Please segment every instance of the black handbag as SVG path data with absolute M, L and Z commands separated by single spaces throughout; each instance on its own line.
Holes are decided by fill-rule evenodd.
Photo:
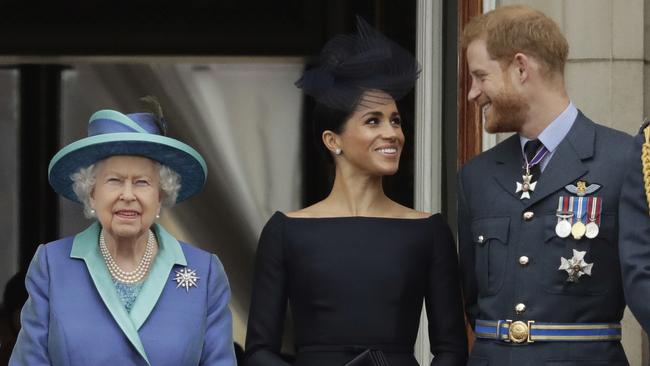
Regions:
M 382 351 L 380 350 L 374 350 L 368 349 L 363 352 L 350 361 L 342 366 L 389 366 L 389 365 Z

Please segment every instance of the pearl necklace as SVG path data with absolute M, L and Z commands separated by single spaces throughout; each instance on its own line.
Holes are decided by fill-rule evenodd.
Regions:
M 154 249 L 157 242 L 155 236 L 150 229 L 148 233 L 148 238 L 144 254 L 135 270 L 130 272 L 122 270 L 118 265 L 112 256 L 105 242 L 103 228 L 100 233 L 99 242 L 100 251 L 111 275 L 117 281 L 128 284 L 135 284 L 143 281 L 149 270 L 153 259 Z

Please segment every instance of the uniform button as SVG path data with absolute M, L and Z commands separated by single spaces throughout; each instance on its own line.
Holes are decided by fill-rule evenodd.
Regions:
M 515 306 L 515 311 L 517 314 L 521 314 L 525 312 L 526 308 L 525 304 L 521 303 L 520 303 Z
M 522 266 L 526 266 L 529 262 L 529 258 L 526 256 L 521 256 L 519 259 L 519 264 Z
M 477 237 L 479 243 L 483 243 L 484 241 L 484 237 L 483 235 L 479 235 L 478 238 Z
M 522 216 L 525 221 L 530 221 L 534 216 L 534 212 L 530 211 L 526 211 L 528 212 L 524 212 Z

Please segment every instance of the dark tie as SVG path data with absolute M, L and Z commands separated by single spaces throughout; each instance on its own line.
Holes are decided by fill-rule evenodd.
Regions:
M 542 143 L 537 139 L 534 140 L 531 140 L 525 143 L 524 148 L 524 152 L 526 156 L 527 160 L 530 165 L 535 155 L 541 147 Z M 532 182 L 536 182 L 541 174 L 541 162 L 531 167 L 530 168 L 530 173 L 532 176 Z M 525 161 L 524 166 L 525 168 Z

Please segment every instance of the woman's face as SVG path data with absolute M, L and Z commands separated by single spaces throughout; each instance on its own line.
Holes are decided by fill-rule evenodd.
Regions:
M 159 173 L 154 162 L 148 158 L 136 156 L 114 156 L 101 161 L 96 165 L 95 172 L 96 183 L 92 192 L 90 202 L 105 233 L 116 239 L 134 240 L 146 234 L 161 209 L 161 200 L 159 188 Z
M 362 100 L 373 100 L 382 101 L 378 103 L 371 103 L 363 102 L 369 106 L 359 106 L 345 123 L 342 131 L 337 140 L 343 153 L 337 157 L 344 160 L 353 166 L 371 175 L 392 175 L 397 172 L 401 153 L 404 143 L 404 136 L 401 126 L 401 119 L 394 100 L 388 94 L 381 92 L 366 92 Z

